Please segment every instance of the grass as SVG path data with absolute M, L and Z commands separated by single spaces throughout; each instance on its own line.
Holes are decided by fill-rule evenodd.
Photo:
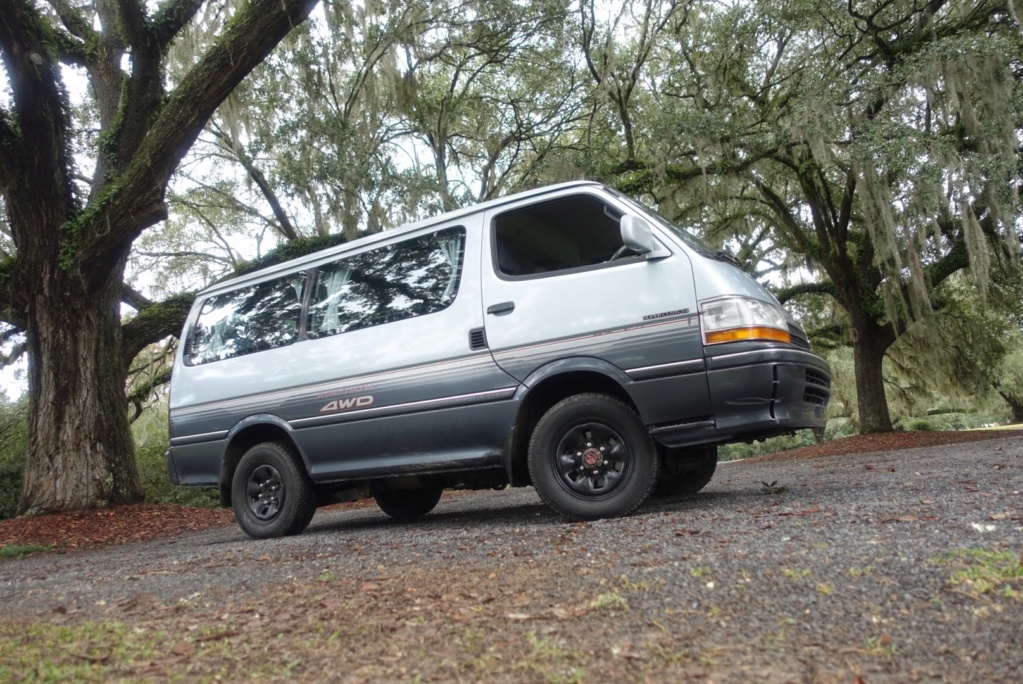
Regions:
M 128 664 L 149 661 L 160 656 L 155 645 L 170 638 L 164 634 L 153 634 L 132 629 L 121 623 L 100 623 L 76 625 L 58 625 L 47 623 L 38 623 L 26 626 L 0 622 L 0 681 L 19 681 L 62 682 L 66 681 L 97 682 L 131 675 L 133 668 Z
M 931 560 L 933 563 L 953 569 L 948 583 L 960 591 L 976 598 L 993 596 L 1023 602 L 1023 558 L 1019 553 L 1008 550 L 992 550 L 976 548 L 953 551 Z
M 45 545 L 29 544 L 25 545 L 13 544 L 0 547 L 0 558 L 7 559 L 20 558 L 31 555 L 36 553 L 48 551 L 54 548 L 54 545 Z

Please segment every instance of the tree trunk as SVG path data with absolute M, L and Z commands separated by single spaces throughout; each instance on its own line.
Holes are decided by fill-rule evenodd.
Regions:
M 1012 414 L 1012 423 L 1023 423 L 1023 397 L 1015 396 L 1011 394 L 998 390 L 999 394 L 1007 404 L 1009 404 Z
M 29 409 L 25 464 L 20 513 L 36 513 L 94 507 L 99 503 L 113 504 L 140 501 L 144 497 L 134 457 L 133 444 L 124 404 L 124 365 L 121 358 L 121 324 L 119 312 L 120 268 L 104 284 L 90 289 L 86 280 L 49 262 L 33 280 L 34 288 L 27 308 L 29 359 Z
M 853 350 L 860 435 L 888 432 L 893 430 L 884 386 L 882 366 L 885 353 L 891 343 L 884 329 L 870 322 L 860 322 L 858 326 L 854 319 L 852 331 L 853 341 Z

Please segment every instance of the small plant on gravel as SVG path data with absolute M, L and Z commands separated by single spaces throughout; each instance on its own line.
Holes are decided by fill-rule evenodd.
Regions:
M 701 578 L 699 577 L 709 576 L 712 572 L 712 568 L 705 566 L 698 566 L 690 569 L 690 575 L 695 578 Z
M 804 578 L 812 574 L 812 571 L 808 569 L 802 569 L 782 568 L 782 575 L 787 578 L 799 579 Z
M 786 643 L 786 631 L 784 628 L 780 628 L 776 631 L 769 631 L 764 634 L 763 639 L 764 647 L 771 650 L 778 650 Z
M 865 650 L 869 653 L 876 656 L 888 658 L 894 657 L 896 650 L 895 646 L 890 637 L 886 633 L 876 637 L 871 637 L 866 640 L 866 645 Z
M 586 680 L 586 671 L 580 668 L 572 667 L 562 673 L 554 673 L 548 677 L 549 684 L 580 684 Z
M 773 481 L 769 483 L 764 481 L 761 481 L 762 488 L 760 493 L 767 495 L 771 495 L 780 494 L 786 492 L 788 488 L 783 485 L 778 485 L 778 481 Z
M 605 610 L 610 611 L 624 611 L 629 609 L 628 600 L 615 591 L 613 591 L 597 596 L 590 604 L 590 608 L 601 611 Z
M 650 588 L 646 582 L 635 582 L 629 579 L 627 575 L 623 574 L 619 578 L 619 582 L 623 589 L 628 591 L 641 592 L 647 591 Z
M 870 574 L 874 569 L 874 565 L 869 565 L 861 567 L 853 567 L 848 570 L 848 574 L 854 579 L 860 579 L 865 576 Z
M 536 632 L 531 630 L 524 635 L 530 648 L 529 661 L 529 668 L 550 678 L 555 675 L 560 676 L 572 675 L 573 679 L 562 679 L 558 681 L 579 681 L 579 677 L 584 677 L 586 673 L 578 671 L 575 667 L 575 663 L 579 662 L 580 655 L 576 652 L 542 636 L 538 636 Z M 553 668 L 555 672 L 551 672 L 549 668 Z

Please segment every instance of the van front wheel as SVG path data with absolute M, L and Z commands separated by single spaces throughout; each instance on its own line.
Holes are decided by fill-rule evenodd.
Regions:
M 529 472 L 535 489 L 547 505 L 568 519 L 587 520 L 627 515 L 641 505 L 653 489 L 658 471 L 658 455 L 654 443 L 636 413 L 620 400 L 602 394 L 581 394 L 569 397 L 556 404 L 543 415 L 532 434 L 528 455 Z
M 236 519 L 244 532 L 251 537 L 261 539 L 298 534 L 307 527 L 315 512 L 317 500 L 315 490 L 302 465 L 286 445 L 275 442 L 265 442 L 250 448 L 242 457 L 232 479 L 232 505 Z

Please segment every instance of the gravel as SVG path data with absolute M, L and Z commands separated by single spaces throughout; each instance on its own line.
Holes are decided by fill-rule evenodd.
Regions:
M 786 461 L 721 463 L 712 484 L 695 497 L 652 501 L 628 518 L 569 525 L 550 512 L 531 489 L 447 494 L 433 514 L 414 524 L 394 523 L 375 508 L 320 511 L 304 535 L 254 542 L 232 527 L 151 542 L 0 562 L 0 608 L 6 616 L 45 618 L 55 613 L 77 619 L 130 619 L 133 607 L 150 600 L 165 605 L 197 601 L 211 614 L 282 591 L 300 594 L 325 574 L 354 582 L 399 581 L 408 573 L 445 583 L 488 576 L 511 587 L 529 577 L 530 599 L 524 604 L 499 608 L 509 620 L 526 622 L 583 650 L 600 648 L 578 632 L 607 630 L 645 659 L 666 638 L 692 656 L 657 672 L 738 682 L 753 677 L 770 681 L 1023 681 L 1023 436 L 939 447 Z M 578 621 L 558 622 L 576 605 Z M 959 581 L 959 570 L 973 570 L 974 581 Z

